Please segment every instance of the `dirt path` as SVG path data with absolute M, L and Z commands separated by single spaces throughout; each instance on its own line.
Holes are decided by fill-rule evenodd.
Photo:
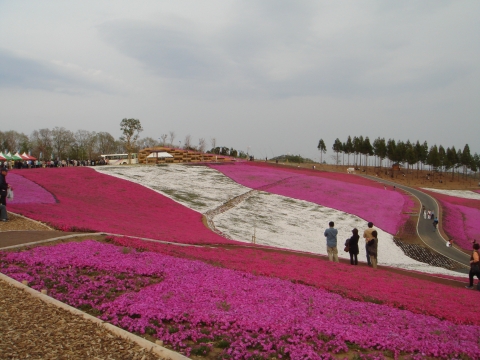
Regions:
M 148 352 L 139 346 L 131 342 L 114 335 L 107 330 L 88 320 L 35 298 L 29 294 L 0 280 L 0 359 L 111 359 L 148 360 L 159 359 L 159 357 Z

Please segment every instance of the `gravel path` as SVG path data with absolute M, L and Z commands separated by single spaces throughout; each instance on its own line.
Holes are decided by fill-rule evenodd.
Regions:
M 73 315 L 67 311 L 45 303 L 27 293 L 0 280 L 0 359 L 116 359 L 143 360 L 160 359 L 155 355 L 147 352 L 138 345 L 116 336 L 105 329 L 79 316 Z

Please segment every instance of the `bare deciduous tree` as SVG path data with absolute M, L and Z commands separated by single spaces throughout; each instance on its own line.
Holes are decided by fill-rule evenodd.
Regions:
M 68 130 L 63 127 L 56 127 L 51 130 L 51 134 L 52 144 L 54 152 L 54 156 L 59 159 L 63 159 L 69 150 L 70 146 L 75 142 L 75 138 L 73 133 L 69 130 Z
M 162 134 L 160 137 L 160 138 L 162 142 L 162 146 L 166 146 L 166 142 L 168 135 L 166 134 Z
M 173 142 L 176 136 L 175 132 L 174 131 L 170 131 L 169 134 L 170 146 L 174 147 L 173 146 Z
M 184 148 L 188 150 L 189 149 L 191 149 L 191 135 L 189 134 L 185 136 L 184 144 Z
M 158 142 L 154 139 L 151 137 L 148 137 L 144 138 L 137 140 L 137 147 L 140 148 L 152 148 L 158 146 Z
M 101 132 L 96 134 L 96 147 L 95 149 L 98 154 L 107 154 L 116 153 L 117 151 L 117 146 L 116 142 L 114 138 L 110 133 L 106 132 Z
M 206 144 L 205 140 L 204 138 L 200 138 L 198 144 L 198 151 L 201 151 L 199 152 L 203 153 L 205 152 Z
M 76 158 L 78 160 L 83 160 L 90 159 L 93 152 L 95 136 L 95 132 L 90 132 L 86 130 L 78 130 L 74 135 L 74 150 L 72 153 Z
M 51 130 L 47 128 L 42 129 L 38 130 L 34 130 L 30 138 L 33 145 L 33 153 L 36 158 L 50 160 L 53 148 L 52 143 L 52 137 Z

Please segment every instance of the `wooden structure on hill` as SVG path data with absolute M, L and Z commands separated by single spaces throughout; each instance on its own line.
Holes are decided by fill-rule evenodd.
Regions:
M 231 162 L 236 160 L 234 158 L 215 154 L 209 154 L 193 151 L 160 146 L 161 147 L 153 147 L 140 150 L 138 154 L 138 162 L 142 164 L 188 163 L 205 162 Z M 172 155 L 167 158 L 166 154 Z

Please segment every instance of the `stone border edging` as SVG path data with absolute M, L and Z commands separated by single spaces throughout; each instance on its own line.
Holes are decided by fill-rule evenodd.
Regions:
M 173 360 L 188 360 L 190 359 L 178 353 L 163 347 L 111 324 L 103 321 L 95 317 L 64 303 L 61 302 L 47 295 L 41 293 L 36 290 L 29 287 L 1 273 L 0 274 L 0 279 L 11 285 L 20 289 L 39 299 L 45 303 L 61 308 L 75 315 L 81 316 L 85 319 L 105 328 L 110 332 L 124 339 L 131 341 L 163 358 Z

